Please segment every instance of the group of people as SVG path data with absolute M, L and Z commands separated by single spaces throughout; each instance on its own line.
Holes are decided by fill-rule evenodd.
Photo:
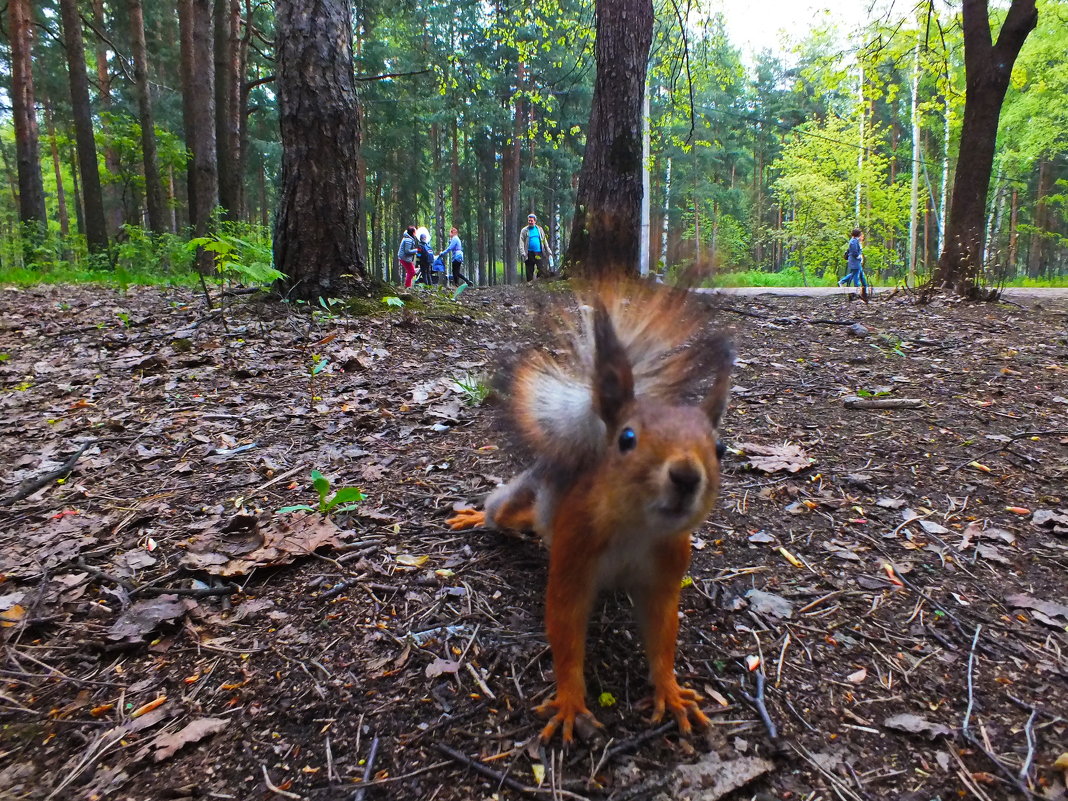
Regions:
M 472 283 L 462 272 L 464 259 L 463 248 L 456 227 L 451 228 L 449 244 L 444 250 L 435 255 L 429 241 L 429 232 L 409 225 L 402 236 L 397 254 L 397 258 L 403 271 L 405 288 L 410 288 L 415 282 L 430 285 L 436 283 L 444 283 L 449 280 L 457 286 Z M 451 280 L 446 267 L 447 262 L 451 267 Z M 441 273 L 440 280 L 435 280 L 435 273 Z
M 429 231 L 409 225 L 403 234 L 397 252 L 397 259 L 402 270 L 405 289 L 416 283 L 429 285 L 449 281 L 458 287 L 472 282 L 462 274 L 464 257 L 462 245 L 457 227 L 450 228 L 449 245 L 442 251 L 435 255 L 429 241 Z M 521 230 L 519 240 L 519 254 L 525 265 L 527 282 L 553 274 L 553 258 L 546 233 L 537 223 L 536 215 L 530 213 L 526 227 Z M 448 272 L 446 264 L 451 268 L 451 279 Z M 435 273 L 440 274 L 440 279 L 435 281 Z

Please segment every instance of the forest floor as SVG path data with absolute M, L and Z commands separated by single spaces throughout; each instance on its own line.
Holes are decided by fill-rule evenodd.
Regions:
M 915 304 L 887 291 L 866 305 L 851 297 L 715 297 L 717 325 L 731 332 L 739 355 L 724 433 L 728 446 L 720 502 L 696 538 L 690 585 L 683 590 L 678 666 L 681 679 L 702 692 L 713 726 L 687 739 L 672 724 L 650 727 L 636 703 L 646 692 L 646 668 L 623 595 L 605 595 L 591 621 L 587 687 L 606 737 L 563 749 L 538 747 L 532 706 L 552 691 L 551 661 L 541 623 L 547 558 L 540 544 L 487 531 L 449 532 L 443 519 L 522 467 L 495 426 L 492 404 L 474 404 L 457 382 L 490 373 L 533 338 L 537 289 L 470 290 L 453 301 L 368 316 L 331 315 L 251 298 L 234 298 L 225 315 L 209 314 L 191 291 L 0 287 L 0 503 L 0 525 L 0 797 L 7 799 L 646 799 L 837 799 L 1064 798 L 1068 723 L 1068 300 L 1022 298 L 1019 305 Z M 316 503 L 308 478 L 312 469 L 368 495 L 352 512 L 278 513 L 281 506 Z M 843 402 L 853 397 L 917 400 L 916 408 L 864 411 Z M 778 466 L 750 458 L 756 444 L 788 457 Z

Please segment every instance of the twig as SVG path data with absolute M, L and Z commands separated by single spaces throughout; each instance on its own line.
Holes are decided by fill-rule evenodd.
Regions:
M 235 583 L 230 582 L 219 586 L 200 588 L 177 588 L 158 586 L 146 586 L 136 587 L 129 591 L 130 596 L 143 595 L 156 596 L 170 594 L 198 598 L 220 596 L 226 596 L 241 592 L 241 587 Z
M 1027 438 L 1034 436 L 1049 436 L 1068 435 L 1068 430 L 1064 429 L 1052 429 L 1054 430 L 1034 431 L 1028 431 L 1018 432 L 1008 436 L 1008 441 L 1001 443 L 997 446 L 984 451 L 972 457 L 953 468 L 950 472 L 950 475 L 989 455 L 999 452 L 1006 449 L 1017 440 Z
M 33 494 L 53 481 L 62 478 L 72 472 L 73 468 L 80 457 L 93 443 L 86 443 L 75 453 L 66 460 L 60 467 L 42 474 L 36 478 L 27 480 L 11 495 L 0 500 L 0 506 L 9 506 Z
M 380 738 L 376 735 L 373 739 L 367 759 L 362 781 L 365 783 L 373 776 L 374 766 L 376 760 L 380 742 Z M 352 801 L 363 801 L 366 791 L 366 785 L 357 789 L 353 796 Z
M 1030 799 L 1036 797 L 1023 781 L 1023 771 L 1019 777 L 995 754 L 985 747 L 971 732 L 969 726 L 974 704 L 974 692 L 973 669 L 975 654 L 982 626 L 977 624 L 969 655 L 967 670 L 967 681 L 968 703 L 961 727 L 962 736 L 974 747 L 986 756 L 998 769 L 1017 789 L 1024 797 Z M 1027 768 L 1033 754 L 1029 754 Z
M 538 795 L 551 794 L 555 798 L 567 798 L 576 801 L 587 801 L 586 797 L 559 788 L 551 789 L 542 789 L 527 785 L 509 776 L 486 765 L 482 762 L 468 757 L 464 754 L 441 743 L 434 744 L 436 750 L 458 763 L 467 767 L 497 782 L 501 785 L 528 795 Z
M 920 399 L 898 398 L 870 398 L 848 397 L 843 400 L 844 407 L 848 409 L 868 410 L 897 409 L 915 409 L 924 407 L 924 401 Z
M 648 730 L 632 738 L 620 742 L 616 745 L 606 751 L 602 762 L 608 761 L 622 754 L 632 751 L 645 742 L 661 735 L 670 730 L 676 724 L 673 722 L 668 722 L 656 728 Z
M 1026 756 L 1018 775 L 1021 780 L 1026 781 L 1029 779 L 1029 774 L 1034 755 L 1035 745 L 1035 740 L 1033 728 L 1034 721 L 1038 713 L 1037 709 L 1032 708 L 1030 715 L 1024 729 L 1025 736 L 1028 748 Z
M 981 631 L 981 624 L 977 624 L 973 638 L 968 660 L 967 669 L 967 682 L 968 702 L 961 728 L 964 738 L 970 738 L 969 725 L 974 703 L 973 668 L 975 656 L 975 652 Z
M 764 698 L 765 678 L 762 669 L 758 669 L 755 673 L 756 689 L 755 694 L 751 695 L 740 685 L 740 694 L 755 708 L 764 724 L 772 741 L 777 744 L 778 740 L 778 734 L 777 729 L 769 714 Z
M 296 799 L 301 799 L 301 796 L 295 793 L 284 790 L 273 784 L 268 774 L 266 764 L 261 765 L 266 786 L 272 792 L 287 798 Z

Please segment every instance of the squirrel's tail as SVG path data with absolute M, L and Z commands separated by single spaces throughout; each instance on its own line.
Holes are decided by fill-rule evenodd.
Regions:
M 554 327 L 560 343 L 554 354 L 544 349 L 531 350 L 518 364 L 509 382 L 511 417 L 523 442 L 549 464 L 576 467 L 599 457 L 606 445 L 606 425 L 598 410 L 597 385 L 598 342 L 605 349 L 605 322 L 609 324 L 612 347 L 620 347 L 632 378 L 634 398 L 649 398 L 668 404 L 678 403 L 700 378 L 697 364 L 711 357 L 716 363 L 712 370 L 718 376 L 729 368 L 733 356 L 721 337 L 704 349 L 686 345 L 708 321 L 708 312 L 700 308 L 686 290 L 642 282 L 616 282 L 597 285 L 579 295 L 579 314 L 557 315 Z

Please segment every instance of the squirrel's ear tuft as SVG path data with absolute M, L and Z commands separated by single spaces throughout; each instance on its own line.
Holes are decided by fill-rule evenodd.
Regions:
M 720 338 L 712 345 L 716 350 L 713 363 L 715 371 L 715 382 L 709 394 L 703 403 L 703 407 L 713 427 L 717 428 L 726 409 L 730 385 L 730 375 L 735 358 L 735 354 L 731 343 L 726 338 Z
M 599 298 L 594 301 L 593 331 L 595 347 L 595 355 L 593 377 L 594 408 L 611 431 L 619 424 L 624 407 L 634 399 L 634 381 L 632 369 L 625 349 L 620 341 L 604 303 Z

